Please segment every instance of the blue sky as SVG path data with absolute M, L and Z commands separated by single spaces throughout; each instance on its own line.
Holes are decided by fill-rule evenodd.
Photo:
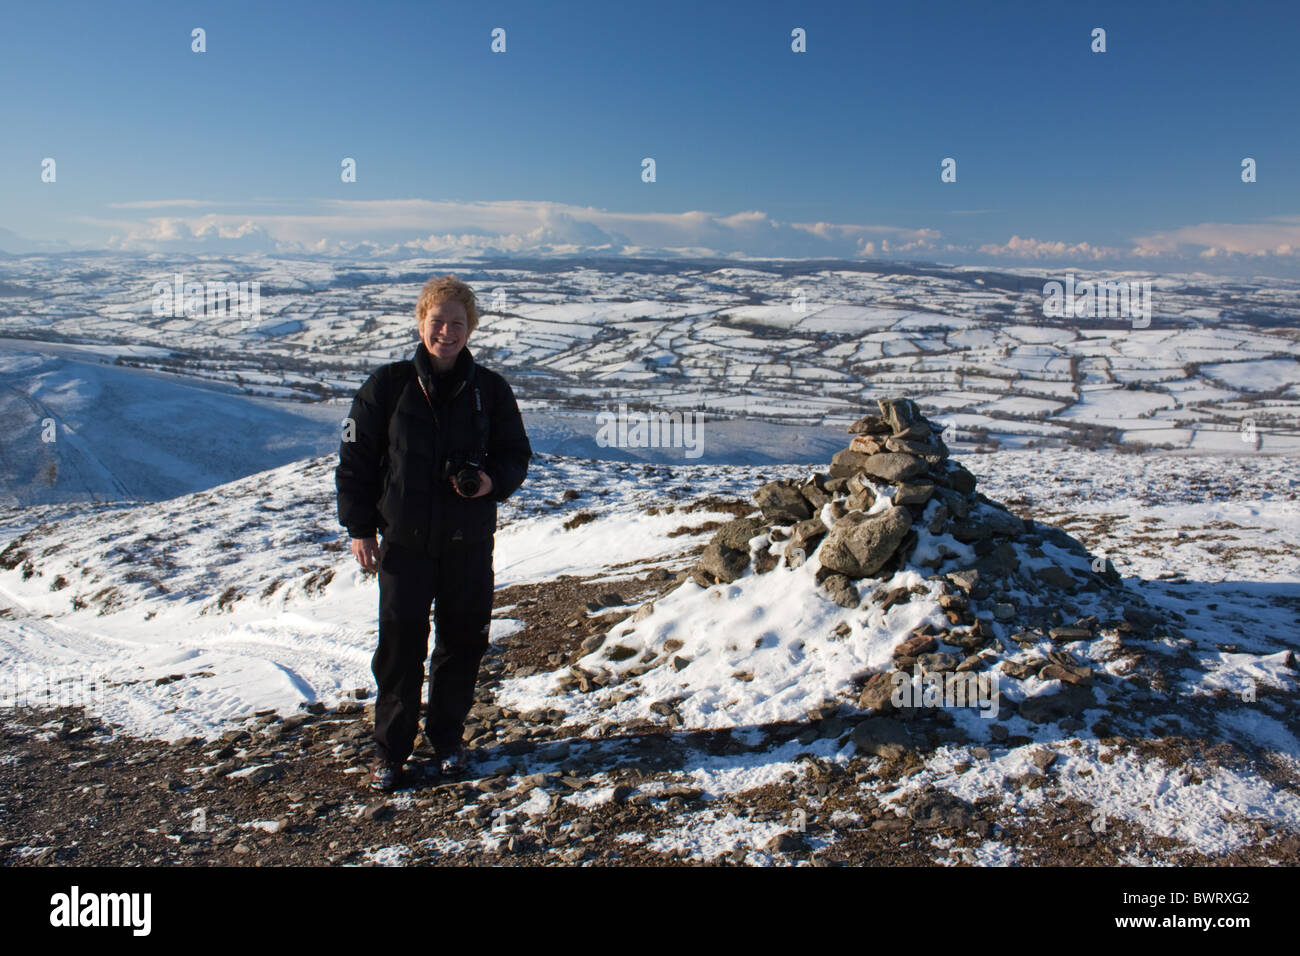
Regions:
M 0 141 L 0 248 L 18 252 L 51 241 L 96 248 L 441 253 L 453 250 L 671 252 L 684 250 L 758 256 L 862 256 L 959 262 L 1249 269 L 1294 274 L 1300 252 L 1299 3 L 464 3 L 93 3 L 10 5 L 0 46 L 4 136 Z M 342 158 L 356 158 L 357 182 L 340 182 Z M 1242 158 L 1256 159 L 1258 182 L 1241 182 Z M 957 182 L 939 181 L 944 157 L 957 161 Z M 1106 29 L 1106 53 L 1090 51 L 1092 28 Z M 791 30 L 806 30 L 807 53 L 791 52 Z M 191 52 L 193 27 L 206 30 L 206 53 Z M 491 52 L 491 30 L 506 30 L 506 53 Z M 56 160 L 56 183 L 40 182 L 45 157 Z M 642 158 L 655 158 L 656 182 L 641 181 Z

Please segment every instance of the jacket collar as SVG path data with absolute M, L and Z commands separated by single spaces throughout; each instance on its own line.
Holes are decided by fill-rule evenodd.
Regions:
M 439 395 L 436 386 L 436 374 L 432 358 L 422 341 L 418 341 L 413 359 L 414 364 L 420 383 L 431 400 L 436 397 L 444 399 L 458 395 L 465 386 L 473 384 L 476 365 L 467 344 L 462 348 L 443 386 L 447 395 Z

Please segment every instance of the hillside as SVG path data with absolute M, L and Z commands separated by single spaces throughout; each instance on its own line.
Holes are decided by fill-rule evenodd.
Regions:
M 732 581 L 700 584 L 696 570 L 713 540 L 738 518 L 772 520 L 753 495 L 774 481 L 803 486 L 813 467 L 648 465 L 538 455 L 522 491 L 503 508 L 497 547 L 497 607 L 471 735 L 475 770 L 464 784 L 420 785 L 381 802 L 361 788 L 376 582 L 352 563 L 333 520 L 331 457 L 309 459 L 168 501 L 91 507 L 0 541 L 0 633 L 7 661 L 5 700 L 91 701 L 92 721 L 5 716 L 4 754 L 27 783 L 7 797 L 2 816 L 8 861 L 121 858 L 377 862 L 641 860 L 998 863 L 1251 861 L 1292 858 L 1300 813 L 1295 661 L 1300 584 L 1300 509 L 1295 471 L 1286 457 L 1151 457 L 1044 450 L 960 456 L 985 498 L 1016 516 L 1015 566 L 1071 534 L 1079 543 L 1069 574 L 1087 582 L 1104 552 L 1119 574 L 1092 587 L 1022 596 L 1007 581 L 988 594 L 954 580 L 949 565 L 977 564 L 983 556 L 920 546 L 894 569 L 860 579 L 852 608 L 827 591 L 815 550 L 799 565 L 746 566 Z M 926 655 L 972 656 L 1002 687 L 996 718 L 962 707 L 882 714 L 864 697 L 870 677 Z M 106 801 L 125 816 L 110 840 L 86 827 Z M 32 814 L 55 799 L 70 807 L 59 837 Z M 40 769 L 52 753 L 71 761 L 67 778 Z M 976 633 L 982 646 L 949 642 Z M 206 828 L 186 825 L 201 808 Z

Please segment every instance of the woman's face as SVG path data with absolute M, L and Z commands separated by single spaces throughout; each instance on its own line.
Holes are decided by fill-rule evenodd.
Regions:
M 468 338 L 468 327 L 467 314 L 463 304 L 453 299 L 434 305 L 427 314 L 421 329 L 421 338 L 439 370 L 445 370 L 452 366 Z

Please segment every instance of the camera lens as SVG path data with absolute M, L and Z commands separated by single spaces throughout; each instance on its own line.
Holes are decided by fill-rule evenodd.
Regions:
M 461 493 L 467 497 L 471 497 L 477 494 L 480 488 L 480 482 L 476 472 L 466 469 L 458 473 L 456 477 L 456 484 Z

